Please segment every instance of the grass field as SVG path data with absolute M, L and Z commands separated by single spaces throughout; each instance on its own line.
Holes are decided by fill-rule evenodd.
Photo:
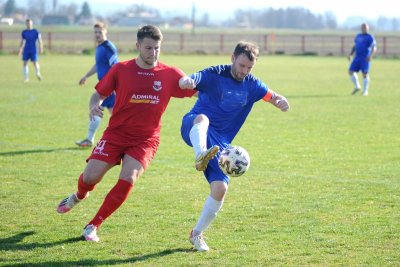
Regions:
M 47 55 L 40 58 L 44 80 L 38 82 L 30 65 L 31 81 L 23 84 L 21 61 L 15 56 L 0 56 L 0 105 L 3 109 L 0 116 L 0 266 L 329 266 L 400 266 L 400 117 L 398 76 L 400 72 L 400 60 L 376 59 L 372 64 L 370 96 L 350 96 L 352 86 L 347 74 L 348 62 L 343 58 L 263 56 L 253 71 L 272 88 L 287 96 L 291 104 L 291 111 L 283 114 L 270 105 L 261 102 L 256 105 L 234 143 L 247 148 L 253 164 L 244 176 L 233 179 L 223 208 L 206 234 L 207 242 L 211 249 L 208 253 L 194 253 L 186 237 L 196 221 L 209 190 L 203 175 L 193 170 L 192 151 L 181 139 L 179 130 L 182 115 L 193 105 L 194 99 L 172 100 L 163 119 L 162 140 L 158 153 L 149 168 L 137 183 L 130 197 L 118 211 L 104 223 L 99 232 L 102 243 L 90 243 L 79 240 L 82 228 L 95 214 L 105 195 L 117 179 L 119 167 L 112 169 L 87 200 L 68 214 L 60 215 L 54 211 L 58 202 L 76 189 L 76 181 L 91 150 L 76 148 L 74 141 L 85 137 L 88 120 L 88 100 L 96 80 L 93 76 L 83 88 L 76 84 L 94 62 L 93 56 L 69 56 Z M 189 74 L 209 65 L 229 62 L 229 56 L 176 56 L 162 55 L 162 62 L 178 66 Z M 128 59 L 134 55 L 121 55 L 120 59 Z M 107 126 L 105 119 L 101 125 L 101 131 Z

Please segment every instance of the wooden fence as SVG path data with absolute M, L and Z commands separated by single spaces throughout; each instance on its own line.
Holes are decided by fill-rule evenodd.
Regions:
M 353 44 L 354 36 L 312 34 L 308 35 L 284 34 L 201 34 L 179 33 L 165 33 L 163 45 L 162 49 L 163 53 L 190 53 L 213 54 L 227 54 L 231 53 L 234 47 L 239 40 L 245 40 L 254 42 L 259 45 L 261 53 L 274 54 L 286 54 L 291 55 L 300 54 L 304 54 L 324 56 L 343 56 L 348 54 Z M 42 32 L 42 37 L 45 46 L 45 50 L 57 53 L 73 53 L 77 54 L 82 53 L 89 52 L 94 49 L 96 44 L 93 39 L 93 35 L 86 32 Z M 377 36 L 378 56 L 387 57 L 400 57 L 400 36 Z M 111 32 L 108 37 L 118 48 L 120 52 L 131 52 L 135 50 L 136 34 L 132 32 Z M 20 41 L 20 33 L 12 32 L 0 32 L 0 50 L 5 53 L 16 53 L 18 49 Z

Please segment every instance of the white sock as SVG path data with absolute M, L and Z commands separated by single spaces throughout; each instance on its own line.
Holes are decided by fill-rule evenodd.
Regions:
M 93 143 L 94 141 L 95 134 L 100 125 L 101 119 L 99 116 L 95 116 L 92 120 L 90 120 L 88 129 L 87 138 L 89 140 Z
M 203 209 L 199 219 L 196 225 L 193 230 L 193 236 L 199 235 L 200 234 L 208 228 L 211 223 L 215 218 L 216 217 L 218 212 L 221 208 L 223 204 L 223 201 L 218 201 L 214 199 L 210 196 L 208 196 L 203 207 Z
M 195 154 L 195 158 L 197 158 L 200 153 L 206 150 L 207 150 L 207 132 L 209 124 L 209 120 L 194 124 L 191 129 L 189 135 Z
M 350 77 L 351 81 L 352 81 L 355 87 L 356 88 L 360 89 L 361 88 L 358 77 L 357 73 L 353 72 L 352 76 L 351 74 Z
M 36 74 L 37 76 L 41 76 L 40 71 L 40 69 L 39 64 L 36 69 Z
M 29 76 L 29 69 L 27 65 L 25 66 L 23 66 L 23 72 L 25 80 L 28 80 Z
M 368 92 L 369 84 L 370 80 L 368 75 L 367 78 L 366 76 L 363 80 L 363 93 Z

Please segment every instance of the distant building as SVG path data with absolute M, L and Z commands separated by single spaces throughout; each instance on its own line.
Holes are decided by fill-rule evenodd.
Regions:
M 67 16 L 59 15 L 45 15 L 42 19 L 42 25 L 67 25 L 71 24 L 70 20 Z
M 0 19 L 0 24 L 1 24 L 5 25 L 4 24 L 9 26 L 13 25 L 14 21 L 14 19 L 12 18 L 6 17 L 4 17 Z
M 162 19 L 160 19 L 157 15 L 150 13 L 144 12 L 142 12 L 138 14 L 133 14 L 131 13 L 124 16 L 119 17 L 114 23 L 120 26 L 138 26 L 146 24 L 150 24 L 159 25 L 164 23 Z
M 75 21 L 75 24 L 82 25 L 93 25 L 99 20 L 94 16 L 86 17 L 82 16 L 78 16 Z

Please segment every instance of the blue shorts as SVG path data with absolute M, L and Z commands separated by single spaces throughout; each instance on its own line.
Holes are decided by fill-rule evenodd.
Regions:
M 369 72 L 370 66 L 370 61 L 367 61 L 365 57 L 355 57 L 351 63 L 350 68 L 349 66 L 349 71 L 354 72 L 358 72 L 361 70 L 364 74 Z
M 211 160 L 210 160 L 208 165 L 205 171 L 204 170 L 204 175 L 209 183 L 216 181 L 222 181 L 229 185 L 229 176 L 225 175 L 220 169 L 218 164 L 218 160 L 220 153 L 219 151 L 216 156 Z M 181 131 L 181 135 L 186 144 L 192 147 L 189 134 L 191 129 L 193 125 L 194 120 L 198 114 L 188 113 L 183 117 L 182 122 Z M 212 128 L 209 126 L 207 134 L 207 149 L 217 144 L 220 148 L 220 151 L 229 145 L 228 143 L 220 141 L 224 139 Z
M 34 62 L 38 61 L 38 54 L 35 52 L 23 52 L 22 58 L 24 62 L 25 61 L 32 60 L 30 61 Z
M 106 108 L 108 109 L 112 109 L 115 103 L 115 93 L 114 91 L 111 95 L 104 99 L 101 105 L 101 106 Z

